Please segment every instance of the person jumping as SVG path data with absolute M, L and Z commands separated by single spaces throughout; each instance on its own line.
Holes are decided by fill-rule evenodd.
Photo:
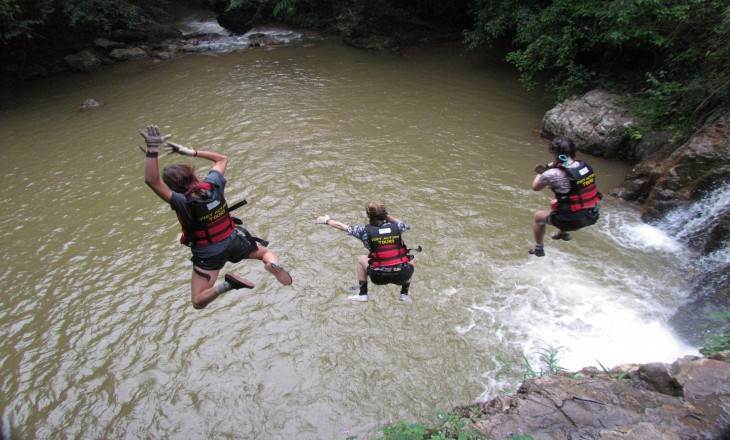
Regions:
M 360 224 L 352 226 L 333 220 L 327 215 L 321 216 L 316 219 L 315 224 L 325 224 L 342 231 L 362 241 L 365 247 L 369 250 L 369 254 L 359 256 L 357 262 L 357 275 L 359 286 L 359 294 L 347 297 L 353 301 L 368 302 L 368 275 L 375 285 L 395 284 L 401 286 L 400 301 L 407 303 L 413 303 L 409 294 L 410 280 L 414 271 L 413 255 L 408 255 L 408 250 L 401 237 L 402 233 L 411 229 L 409 225 L 389 215 L 383 203 L 377 202 L 369 202 L 366 207 L 366 214 L 369 220 L 367 225 Z
M 230 215 L 224 195 L 226 180 L 224 176 L 229 159 L 221 153 L 191 149 L 168 141 L 171 135 L 161 134 L 157 126 L 151 125 L 140 131 L 146 143 L 145 182 L 161 199 L 168 203 L 176 213 L 183 231 L 180 242 L 191 247 L 193 267 L 191 283 L 191 294 L 192 304 L 195 309 L 202 309 L 222 294 L 233 289 L 254 288 L 254 283 L 234 273 L 226 273 L 223 282 L 215 284 L 220 271 L 228 261 L 235 263 L 245 259 L 255 259 L 262 260 L 266 269 L 283 285 L 290 285 L 293 279 L 278 263 L 278 256 L 266 247 L 263 240 L 253 237 L 243 228 L 237 225 L 236 219 Z M 171 153 L 213 161 L 213 166 L 203 181 L 199 180 L 192 166 L 185 164 L 167 165 L 160 180 L 158 164 L 158 155 L 162 145 Z

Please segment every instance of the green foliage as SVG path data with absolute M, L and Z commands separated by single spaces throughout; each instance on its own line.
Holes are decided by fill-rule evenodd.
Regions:
M 544 78 L 557 99 L 598 86 L 606 86 L 632 92 L 636 95 L 639 112 L 649 126 L 672 126 L 679 132 L 727 108 L 730 94 L 730 6 L 726 0 L 556 0 L 549 2 L 534 0 L 475 0 L 475 28 L 465 33 L 465 41 L 472 48 L 488 45 L 500 40 L 509 40 L 512 47 L 506 59 L 520 70 L 523 83 L 530 87 Z
M 115 28 L 132 28 L 145 23 L 146 19 L 143 10 L 137 6 L 124 1 L 112 0 L 76 0 L 63 2 L 60 6 L 60 11 L 69 25 L 74 28 L 84 29 L 88 31 L 103 32 L 108 32 Z
M 709 336 L 705 345 L 699 352 L 707 356 L 720 352 L 730 351 L 730 331 L 722 334 Z M 717 314 L 713 317 L 716 319 L 723 319 L 730 320 L 730 311 L 725 311 L 727 312 Z
M 477 440 L 484 439 L 483 435 L 477 431 L 468 429 L 467 426 L 469 419 L 463 418 L 456 412 L 437 412 L 435 419 L 435 426 L 430 428 L 423 424 L 406 422 L 399 422 L 395 424 L 389 425 L 381 429 L 383 440 Z
M 383 439 L 386 440 L 423 440 L 427 430 L 426 426 L 418 423 L 400 422 L 383 428 L 382 427 Z
M 550 375 L 555 375 L 566 372 L 567 370 L 559 365 L 559 360 L 558 355 L 560 350 L 565 347 L 555 347 L 549 346 L 539 350 L 539 359 L 542 364 L 538 371 L 534 368 L 526 356 L 523 353 L 523 379 L 532 378 Z
M 621 380 L 625 378 L 627 374 L 626 372 L 613 373 L 607 368 L 599 361 L 597 361 L 597 362 L 603 371 L 609 378 L 617 380 Z

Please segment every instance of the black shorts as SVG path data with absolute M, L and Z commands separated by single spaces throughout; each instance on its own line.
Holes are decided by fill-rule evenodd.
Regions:
M 548 223 L 563 231 L 573 231 L 595 224 L 599 217 L 599 212 L 598 208 L 591 208 L 572 213 L 564 213 L 552 212 L 548 218 Z
M 414 271 L 414 265 L 407 263 L 393 267 L 397 270 L 391 271 L 385 271 L 374 269 L 368 266 L 368 274 L 372 282 L 377 285 L 393 284 L 402 285 L 409 281 Z
M 193 253 L 191 260 L 195 266 L 205 270 L 221 270 L 227 262 L 237 263 L 246 258 L 253 252 L 257 250 L 257 242 L 251 237 L 247 237 L 242 233 L 236 230 L 226 249 L 221 253 L 211 256 L 203 258 Z

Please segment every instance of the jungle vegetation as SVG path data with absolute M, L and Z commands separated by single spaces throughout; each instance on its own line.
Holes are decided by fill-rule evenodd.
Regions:
M 598 86 L 625 93 L 633 99 L 633 106 L 649 128 L 669 128 L 679 133 L 687 133 L 699 124 L 728 110 L 730 99 L 730 3 L 726 0 L 458 0 L 447 2 L 435 0 L 215 0 L 0 0 L 0 61 L 5 75 L 28 76 L 31 65 L 50 64 L 49 54 L 67 54 L 82 48 L 96 37 L 110 37 L 125 31 L 147 31 L 167 19 L 170 10 L 183 3 L 196 3 L 216 11 L 229 28 L 273 21 L 337 33 L 355 41 L 377 36 L 392 38 L 383 49 L 447 38 L 460 38 L 472 51 L 503 50 L 508 62 L 515 66 L 527 88 L 540 84 L 557 100 Z

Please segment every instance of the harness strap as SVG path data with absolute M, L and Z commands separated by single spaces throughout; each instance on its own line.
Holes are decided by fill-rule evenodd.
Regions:
M 270 242 L 261 238 L 253 236 L 247 229 L 240 226 L 236 228 L 236 229 L 243 232 L 246 237 L 253 240 L 258 243 L 265 247 L 268 247 Z

